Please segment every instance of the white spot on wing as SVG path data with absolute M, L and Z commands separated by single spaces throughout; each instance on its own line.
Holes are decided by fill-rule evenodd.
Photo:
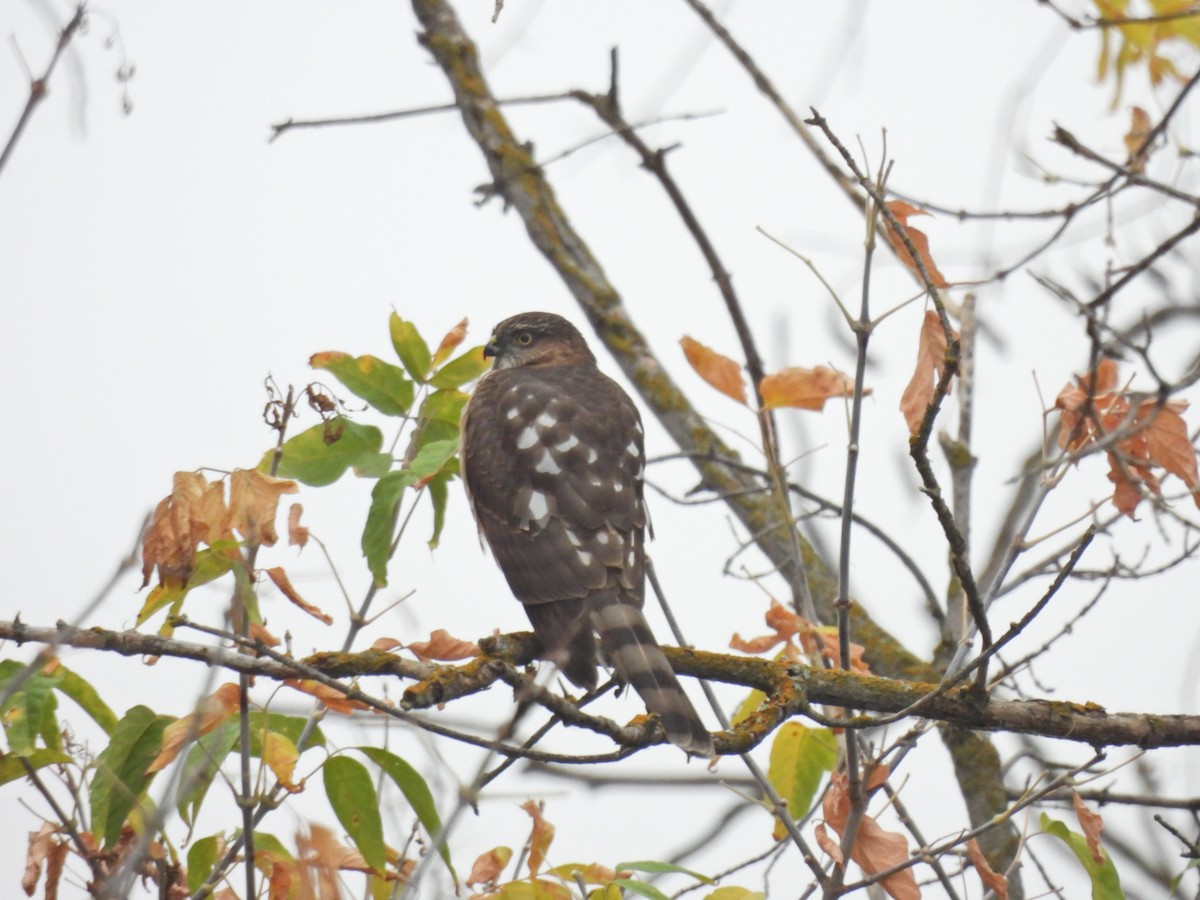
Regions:
M 519 435 L 516 442 L 518 449 L 527 449 L 535 445 L 539 440 L 539 436 L 536 430 L 531 426 L 527 426 Z
M 549 506 L 547 498 L 545 494 L 539 491 L 533 491 L 528 501 L 527 508 L 530 520 L 541 522 L 548 518 L 549 514 Z
M 613 489 L 615 493 L 619 493 L 623 491 L 624 485 L 620 482 L 614 482 Z
M 560 443 L 554 446 L 556 450 L 562 453 L 567 453 L 576 446 L 579 442 L 578 438 L 574 435 L 570 435 Z
M 506 417 L 508 420 L 512 420 L 518 417 L 520 413 L 518 407 L 514 405 L 507 410 Z
M 609 541 L 609 534 L 606 532 L 600 532 L 596 537 L 597 543 L 601 545 L 607 545 Z
M 557 474 L 561 472 L 561 468 L 557 463 L 548 449 L 545 449 L 541 458 L 534 468 L 534 471 L 547 474 Z
M 566 532 L 566 536 L 573 547 L 578 548 L 582 546 L 582 542 L 578 535 L 573 531 L 567 528 Z
M 630 549 L 627 555 L 626 560 L 626 567 L 632 568 L 635 564 L 635 551 L 632 549 Z
M 598 458 L 598 454 L 594 448 L 589 446 L 587 449 L 587 457 L 586 462 L 589 464 L 596 462 Z
M 640 449 L 636 441 L 631 441 L 626 448 L 627 453 L 635 458 L 640 456 Z
M 580 551 L 578 555 L 579 559 L 583 562 L 584 565 L 590 566 L 592 563 L 594 558 L 592 553 L 585 551 Z
M 554 427 L 558 421 L 557 417 L 553 415 L 547 410 L 540 414 L 535 421 L 539 425 L 546 429 Z

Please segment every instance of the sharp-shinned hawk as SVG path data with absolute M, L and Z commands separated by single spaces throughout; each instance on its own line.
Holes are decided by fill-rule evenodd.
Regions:
M 661 721 L 669 740 L 691 754 L 713 755 L 713 743 L 649 629 L 641 609 L 644 601 L 646 515 L 643 498 L 644 464 L 643 430 L 637 409 L 622 387 L 602 373 L 580 332 L 562 317 L 546 313 L 525 313 L 499 323 L 484 353 L 495 358 L 493 368 L 479 383 L 463 415 L 462 472 L 476 520 L 515 596 L 523 603 L 544 652 L 575 685 L 590 690 L 597 684 L 595 635 L 599 635 L 603 655 Z

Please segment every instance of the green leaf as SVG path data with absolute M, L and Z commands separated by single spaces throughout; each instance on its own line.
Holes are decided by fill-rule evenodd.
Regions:
M 803 818 L 809 811 L 815 795 L 825 773 L 833 770 L 837 760 L 837 741 L 831 730 L 824 728 L 810 728 L 798 722 L 788 721 L 778 729 L 773 740 L 767 778 L 786 802 L 789 814 L 795 819 Z M 776 834 L 777 840 L 783 828 L 782 823 L 777 823 Z
M 212 873 L 217 862 L 218 840 L 218 835 L 211 835 L 194 842 L 189 849 L 187 857 L 187 870 L 188 888 L 192 895 L 196 893 Z
M 322 765 L 325 792 L 339 821 L 361 853 L 366 863 L 378 872 L 383 872 L 387 864 L 378 797 L 366 766 L 346 756 L 332 756 Z
M 448 389 L 435 391 L 426 396 L 419 409 L 418 418 L 422 420 L 433 420 L 450 424 L 457 428 L 460 423 L 463 409 L 469 399 L 469 395 L 458 390 Z
M 53 691 L 56 681 L 55 677 L 39 671 L 26 680 L 21 688 L 12 695 L 0 709 L 5 733 L 10 751 L 18 756 L 29 756 L 37 749 L 37 739 L 40 735 L 46 748 L 61 751 L 61 737 L 55 715 L 57 704 Z M 5 660 L 0 670 L 0 690 L 13 679 L 22 678 L 28 667 L 14 660 Z
M 203 549 L 196 554 L 192 570 L 186 583 L 181 585 L 172 585 L 160 584 L 151 590 L 136 620 L 136 626 L 141 625 L 163 608 L 181 602 L 191 590 L 220 578 L 231 570 L 233 563 L 227 552 L 229 547 L 236 546 L 236 542 L 223 541 L 212 547 Z
M 457 388 L 481 376 L 489 367 L 491 363 L 483 354 L 484 346 L 477 346 L 442 366 L 427 382 L 435 388 L 443 389 Z
M 427 485 L 427 489 L 433 509 L 433 532 L 427 543 L 431 551 L 438 547 L 445 522 L 445 514 L 448 503 L 449 492 L 448 487 L 449 482 L 455 474 L 445 469 L 435 476 Z
M 436 474 L 454 458 L 458 447 L 458 440 L 428 442 L 422 446 L 406 469 L 388 474 L 379 479 L 372 492 L 372 500 L 362 538 L 361 545 L 376 584 L 382 586 L 387 584 L 387 564 L 390 559 L 393 537 L 400 504 L 406 488 Z
M 644 897 L 651 898 L 651 900 L 669 900 L 668 896 L 647 882 L 631 879 L 625 879 L 614 879 L 613 884 L 621 888 Z
M 412 405 L 415 394 L 415 386 L 401 368 L 369 355 L 354 357 L 338 351 L 328 351 L 315 354 L 310 358 L 310 367 L 331 372 L 350 390 L 377 410 L 387 415 L 400 416 L 407 415 Z
M 27 755 L 18 755 L 14 753 L 0 754 L 0 785 L 26 777 L 28 773 L 25 763 L 35 770 L 51 765 L 71 762 L 71 757 L 60 750 L 53 749 L 35 749 Z
M 92 718 L 107 734 L 111 735 L 118 721 L 115 714 L 100 697 L 93 685 L 75 672 L 60 666 L 55 673 L 58 679 L 56 689 L 72 700 Z
M 424 778 L 406 761 L 385 749 L 373 747 L 359 747 L 355 748 L 377 765 L 401 791 L 431 839 L 441 832 L 442 825 L 432 794 Z M 440 853 L 456 885 L 458 881 L 447 844 L 443 842 Z
M 411 471 L 397 471 L 381 477 L 372 490 L 372 499 L 361 541 L 361 546 L 376 585 L 384 587 L 387 583 L 387 565 L 391 555 L 391 546 L 399 508 L 405 490 L 418 479 Z
M 93 832 L 102 839 L 105 847 L 111 847 L 117 839 L 131 811 L 155 776 L 146 774 L 146 769 L 161 749 L 163 731 L 173 718 L 156 714 L 146 706 L 139 705 L 130 709 L 115 727 L 109 744 L 96 758 L 96 773 L 92 780 L 90 791 Z
M 312 427 L 286 441 L 277 475 L 284 478 L 292 478 L 312 486 L 322 486 L 334 483 L 351 467 L 377 472 L 384 458 L 390 468 L 392 458 L 387 454 L 381 454 L 383 439 L 381 431 L 373 426 L 360 424 L 344 417 L 337 417 L 329 421 Z M 268 472 L 275 452 L 267 450 L 258 467 L 259 471 Z
M 224 723 L 209 733 L 200 737 L 189 751 L 176 794 L 176 803 L 181 819 L 190 826 L 195 824 L 195 817 L 222 764 L 238 741 L 240 724 L 235 718 Z
M 418 332 L 414 324 L 405 320 L 393 311 L 389 320 L 389 328 L 393 347 L 404 366 L 412 377 L 419 382 L 424 382 L 431 366 L 431 354 L 427 344 Z
M 1095 862 L 1085 837 L 1069 830 L 1064 823 L 1051 818 L 1043 812 L 1040 819 L 1042 831 L 1061 839 L 1075 855 L 1091 879 L 1093 900 L 1124 900 L 1125 896 L 1120 884 L 1119 876 L 1110 856 L 1104 851 L 1104 862 L 1099 864 Z

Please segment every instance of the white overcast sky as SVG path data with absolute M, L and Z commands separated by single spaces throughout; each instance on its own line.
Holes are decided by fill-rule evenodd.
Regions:
M 457 114 L 288 134 L 269 144 L 270 126 L 283 120 L 372 113 L 446 102 L 450 90 L 415 37 L 412 11 L 401 2 L 109 2 L 93 5 L 88 31 L 71 45 L 0 180 L 0 370 L 4 374 L 3 504 L 0 508 L 0 616 L 42 625 L 74 617 L 109 574 L 177 469 L 252 467 L 273 439 L 260 420 L 265 376 L 299 386 L 312 379 L 305 361 L 321 349 L 390 356 L 386 319 L 393 308 L 436 338 L 465 315 L 478 344 L 497 320 L 529 308 L 558 312 L 584 323 L 567 292 L 529 244 L 517 216 L 474 199 L 488 175 Z M 1078 195 L 1067 186 L 1046 186 L 1037 167 L 1095 175 L 1046 139 L 1058 122 L 1102 152 L 1120 154 L 1132 98 L 1157 114 L 1174 93 L 1152 94 L 1137 75 L 1115 113 L 1110 86 L 1093 83 L 1099 36 L 1073 33 L 1037 3 L 742 2 L 714 6 L 799 111 L 815 105 L 845 141 L 878 162 L 884 129 L 896 189 L 954 208 L 1042 208 Z M 498 97 L 607 87 L 609 48 L 620 46 L 624 110 L 632 121 L 711 112 L 644 131 L 656 146 L 679 145 L 668 160 L 731 270 L 770 367 L 827 363 L 852 370 L 852 348 L 823 290 L 801 265 L 755 231 L 759 225 L 811 256 L 846 299 L 857 303 L 862 239 L 861 219 L 684 3 L 510 1 L 497 25 L 489 1 L 457 4 Z M 715 287 L 663 195 L 626 149 L 610 138 L 549 167 L 559 197 L 671 371 L 721 427 L 753 435 L 753 419 L 688 373 L 676 342 L 685 333 L 734 356 L 738 349 Z M 979 551 L 985 549 L 1020 458 L 1041 438 L 1039 384 L 1050 398 L 1087 360 L 1080 323 L 1024 274 L 979 294 L 990 336 L 981 347 L 976 518 Z M 1196 713 L 1195 674 L 1184 662 L 1196 647 L 1195 575 L 1184 571 L 1140 591 L 1117 592 L 1059 646 L 1042 678 L 1063 697 L 1119 709 Z M 464 638 L 524 627 L 524 615 L 477 544 L 461 492 L 455 489 L 441 549 L 425 551 L 426 512 L 394 565 L 387 599 L 417 593 L 369 632 L 414 640 L 441 626 Z M 873 341 L 859 508 L 894 531 L 941 591 L 945 562 L 934 520 L 904 453 L 907 441 L 896 403 L 911 370 L 922 309 L 917 303 L 891 318 Z M 720 650 L 733 632 L 759 634 L 766 601 L 758 587 L 720 577 L 733 543 L 726 513 L 715 506 L 680 510 L 653 496 L 657 564 L 693 643 Z M 25 65 L 40 73 L 71 7 L 56 0 L 0 2 L 0 133 L 14 123 L 29 91 Z M 188 711 L 205 673 L 69 653 L 66 662 L 95 679 L 118 712 L 139 701 L 176 715 Z M 917 591 L 877 543 L 859 535 L 853 589 L 881 622 L 925 653 L 934 639 Z M 944 216 L 923 221 L 943 273 L 960 281 L 1019 257 L 1047 228 L 967 228 Z M 356 545 L 371 485 L 349 483 L 299 496 L 356 598 L 369 582 Z M 845 439 L 843 410 L 833 405 L 823 415 L 784 413 L 789 454 L 809 453 L 803 472 L 817 490 L 840 496 Z M 689 837 L 626 818 L 620 835 L 560 822 L 558 859 L 664 856 Z M 567 102 L 511 109 L 510 122 L 544 159 L 598 136 L 604 129 L 583 107 Z M 524 837 L 518 802 L 540 791 L 554 820 L 557 783 L 499 782 L 508 794 L 460 833 L 464 856 Z M 346 617 L 321 557 L 280 547 L 271 554 L 311 600 L 340 616 L 333 630 L 295 629 L 298 652 L 340 644 Z M 1144 242 L 1106 249 L 1086 226 L 1041 270 L 1066 280 L 1135 258 L 1158 241 L 1152 214 Z M 1101 465 L 1075 471 L 1035 532 L 1055 529 L 1105 494 Z M 130 627 L 143 598 L 128 577 L 87 624 Z M 912 285 L 892 259 L 879 255 L 872 302 L 879 311 L 908 298 Z M 956 801 L 939 810 L 940 772 L 913 766 L 912 778 L 928 773 L 929 833 L 950 831 L 964 818 Z M 1159 534 L 1150 524 L 1121 526 L 1128 554 L 1161 553 Z M 1182 752 L 1153 758 L 1183 794 L 1198 788 Z M 677 491 L 695 480 L 678 465 L 650 473 Z M 1071 615 L 1093 590 L 1085 584 L 1062 594 L 1061 616 Z M 996 616 L 1017 618 L 1042 588 L 1036 585 Z M 700 794 L 681 823 L 728 801 Z M 673 450 L 662 430 L 650 427 L 650 456 Z M 502 708 L 509 698 L 497 691 L 474 709 Z M 769 829 L 765 818 L 747 829 L 758 847 Z M 6 843 L 3 870 L 12 871 L 16 848 Z M 678 763 L 665 749 L 643 763 Z M 122 65 L 136 68 L 125 86 L 114 75 Z

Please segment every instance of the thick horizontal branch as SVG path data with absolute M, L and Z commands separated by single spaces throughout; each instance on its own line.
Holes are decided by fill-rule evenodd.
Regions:
M 338 677 L 393 676 L 415 681 L 400 703 L 400 711 L 429 707 L 489 688 L 495 681 L 514 682 L 509 664 L 520 665 L 531 661 L 536 648 L 531 634 L 498 635 L 481 641 L 489 656 L 459 666 L 412 661 L 374 649 L 358 653 L 321 653 L 293 662 L 130 631 L 117 632 L 98 628 L 82 629 L 60 623 L 54 628 L 29 626 L 17 621 L 0 621 L 0 640 L 96 650 L 130 656 L 157 656 L 182 658 L 275 680 L 310 677 L 314 671 L 330 679 Z M 718 735 L 717 746 L 721 754 L 743 753 L 759 743 L 787 718 L 809 715 L 813 706 L 835 706 L 888 714 L 903 710 L 936 691 L 936 686 L 732 655 L 668 647 L 663 650 L 679 674 L 762 690 L 769 697 L 760 709 L 731 732 Z M 924 701 L 920 715 L 964 729 L 1019 733 L 1084 743 L 1097 748 L 1130 744 L 1142 748 L 1200 745 L 1200 716 L 1108 712 L 1096 704 L 1040 700 L 981 700 L 967 689 L 962 687 Z M 572 723 L 624 740 L 630 730 L 580 711 L 569 699 L 542 692 L 536 700 Z M 359 687 L 333 684 L 355 699 L 369 699 Z M 872 719 L 863 715 L 845 722 L 846 727 L 871 727 Z

